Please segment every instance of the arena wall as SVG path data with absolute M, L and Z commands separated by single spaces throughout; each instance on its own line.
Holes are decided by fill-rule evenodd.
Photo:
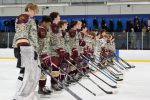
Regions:
M 150 62 L 150 55 L 149 50 L 119 50 L 118 52 L 119 56 L 129 62 Z M 13 49 L 0 49 L 0 60 L 15 60 L 14 56 Z

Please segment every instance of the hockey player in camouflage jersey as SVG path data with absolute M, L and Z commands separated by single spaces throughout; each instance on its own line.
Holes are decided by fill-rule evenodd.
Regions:
M 49 14 L 51 15 L 50 16 L 52 20 L 52 22 L 50 26 L 50 30 L 49 28 L 51 38 L 50 39 L 50 43 L 51 59 L 52 64 L 51 69 L 51 75 L 56 79 L 59 81 L 60 72 L 58 68 L 56 67 L 60 67 L 60 65 L 62 61 L 62 59 L 64 56 L 65 51 L 62 45 L 61 44 L 61 40 L 62 34 L 58 25 L 59 21 L 60 21 L 60 17 L 58 12 L 53 12 Z M 52 78 L 51 79 L 51 85 L 52 89 L 54 89 L 56 91 L 61 91 L 62 87 Z M 53 65 L 54 64 L 56 65 Z
M 60 39 L 61 43 L 60 41 L 62 48 L 64 48 L 65 52 L 65 59 L 63 59 L 60 65 L 61 69 L 62 69 L 66 72 L 68 73 L 69 71 L 69 67 L 70 69 L 68 62 L 67 64 L 66 59 L 69 60 L 69 54 L 70 56 L 69 51 L 70 53 L 69 49 L 70 51 L 69 46 L 69 41 L 68 43 L 69 39 L 69 35 L 67 31 L 66 30 L 68 26 L 68 22 L 66 20 L 62 20 L 58 23 L 59 29 L 60 27 L 60 31 L 62 35 L 62 37 Z M 69 85 L 66 81 L 66 79 L 65 81 L 66 77 L 65 73 L 61 72 L 60 79 L 60 81 L 66 85 L 66 86 L 70 86 Z
M 79 49 L 80 51 L 79 41 L 83 39 L 82 38 L 79 32 L 79 31 L 81 28 L 82 23 L 79 21 L 73 20 L 70 24 L 71 29 L 70 29 L 68 33 L 69 33 L 69 43 L 71 54 L 70 54 L 72 59 L 74 60 L 72 62 L 75 66 L 77 62 L 79 64 L 77 64 L 78 66 L 81 61 L 83 59 L 79 56 L 80 54 Z M 73 67 L 71 67 L 71 70 L 69 74 L 72 75 L 73 75 L 73 77 L 77 80 L 78 80 L 78 76 L 77 72 L 79 72 Z M 67 79 L 70 80 L 68 81 L 74 82 L 74 80 Z M 79 65 L 78 67 L 80 67 Z
M 108 35 L 106 46 L 107 56 L 107 60 L 109 60 L 112 64 L 113 62 L 113 61 L 115 50 L 115 44 L 114 40 L 115 40 L 112 35 Z
M 79 42 L 80 50 L 79 48 L 81 55 L 87 56 L 85 57 L 90 58 L 90 56 L 88 50 L 87 51 L 89 39 L 90 38 L 87 31 L 88 31 L 86 26 L 82 26 L 80 33 L 81 37 L 81 38 Z M 83 60 L 82 61 L 80 64 L 81 68 L 81 71 L 83 71 L 83 73 L 87 74 L 88 72 L 89 67 L 87 63 Z
M 41 68 L 42 66 L 45 70 L 49 70 L 51 65 L 49 64 L 51 64 L 50 59 L 49 49 L 50 49 L 48 41 L 48 31 L 47 31 L 49 27 L 51 22 L 51 18 L 48 16 L 43 16 L 42 20 L 38 28 L 38 35 L 39 51 L 39 55 L 41 63 Z M 43 71 L 41 74 L 41 76 L 39 82 L 39 88 L 38 93 L 44 96 L 49 95 L 50 95 L 51 91 L 45 86 L 46 84 L 47 77 L 44 73 Z
M 28 96 L 26 96 L 24 97 L 20 92 L 20 87 L 21 89 L 24 83 L 23 82 L 25 74 L 25 66 L 22 66 L 22 63 L 25 62 L 21 60 L 22 58 L 22 56 L 20 52 L 21 51 L 20 47 L 22 46 L 23 47 L 27 47 L 32 46 L 34 49 L 34 60 L 37 60 L 38 54 L 37 56 L 38 50 L 38 45 L 37 30 L 35 21 L 32 17 L 38 12 L 38 6 L 36 4 L 30 3 L 26 5 L 25 12 L 17 17 L 15 23 L 15 28 L 16 32 L 13 40 L 13 44 L 12 46 L 14 49 L 14 54 L 18 61 L 17 63 L 17 67 L 20 68 L 20 74 L 18 78 L 18 81 L 16 93 L 14 99 L 15 100 L 21 100 L 25 98 L 26 97 Z M 31 90 L 34 91 L 34 90 L 35 89 Z M 31 93 L 26 93 L 29 94 Z M 27 79 L 26 81 L 28 81 Z M 26 86 L 25 88 L 27 88 Z

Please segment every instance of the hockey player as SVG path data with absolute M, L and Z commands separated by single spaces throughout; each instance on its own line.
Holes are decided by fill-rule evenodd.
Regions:
M 58 25 L 60 29 L 60 31 L 62 35 L 60 39 L 61 43 L 60 41 L 62 48 L 64 48 L 65 52 L 65 56 L 69 55 L 69 51 L 70 53 L 69 49 L 69 45 L 68 40 L 69 42 L 69 35 L 67 31 L 66 33 L 66 30 L 68 26 L 68 22 L 65 20 L 61 20 L 58 24 Z M 65 59 L 66 57 L 64 59 L 62 58 L 63 59 L 60 65 L 61 66 L 61 70 L 62 69 L 66 72 L 68 73 L 69 69 L 69 65 L 66 61 Z M 66 81 L 66 79 L 65 81 L 66 77 L 65 73 L 61 72 L 60 79 L 61 82 L 67 86 L 69 86 L 69 85 Z
M 109 61 L 113 64 L 113 60 L 115 51 L 115 44 L 114 40 L 115 40 L 112 35 L 108 35 L 106 47 L 107 51 L 107 57 Z
M 69 43 L 71 54 L 71 58 L 74 60 L 72 62 L 75 66 L 77 62 L 79 64 L 77 64 L 78 66 L 81 61 L 81 59 L 79 55 L 80 54 L 79 49 L 79 42 L 81 39 L 81 34 L 80 36 L 79 31 L 81 28 L 82 22 L 74 20 L 70 23 L 71 30 L 70 28 L 69 33 Z M 75 78 L 73 79 L 76 79 L 77 82 L 79 78 L 79 75 L 76 73 L 78 72 L 77 69 L 76 69 L 73 67 L 71 67 L 71 70 L 69 74 L 73 77 Z M 68 77 L 68 81 L 72 82 L 76 82 L 75 81 L 69 78 Z M 78 67 L 80 67 L 79 65 Z
M 52 66 L 51 71 L 51 75 L 56 79 L 59 81 L 60 72 L 58 68 L 56 67 L 60 67 L 61 62 L 65 52 L 63 46 L 62 48 L 61 42 L 62 32 L 61 34 L 60 29 L 58 25 L 58 24 L 60 20 L 60 16 L 58 12 L 54 12 L 50 13 L 50 16 L 52 20 L 52 22 L 50 26 L 50 29 L 49 29 L 51 37 L 50 41 L 51 55 L 51 62 L 57 66 L 52 65 L 51 68 Z M 51 86 L 53 90 L 57 91 L 61 91 L 62 89 L 62 88 L 52 77 L 51 79 Z
M 86 26 L 82 26 L 80 33 L 81 37 L 80 41 L 79 42 L 79 47 L 80 45 L 79 49 L 81 54 L 82 56 L 82 54 L 88 58 L 90 58 L 89 52 L 88 52 L 87 48 L 86 44 L 87 46 L 86 41 L 87 41 L 89 37 L 87 31 L 87 27 Z M 87 73 L 89 68 L 87 63 L 83 60 L 82 60 L 81 64 L 80 64 L 82 68 L 81 67 L 81 71 L 84 71 L 82 72 L 86 74 Z
M 106 59 L 107 51 L 107 43 L 108 35 L 105 30 L 102 30 L 101 33 L 99 40 L 99 44 L 100 58 L 102 59 L 100 59 L 103 64 L 106 65 L 107 63 Z M 101 67 L 102 69 L 102 66 Z
M 36 4 L 30 3 L 28 4 L 27 4 L 25 8 L 25 12 L 17 17 L 15 23 L 15 28 L 16 32 L 13 41 L 14 54 L 18 61 L 17 63 L 17 67 L 20 68 L 20 71 L 18 79 L 16 92 L 15 95 L 14 100 L 23 100 L 26 98 L 28 98 L 28 100 L 32 100 L 32 99 L 36 98 L 36 97 L 33 92 L 37 85 L 39 79 L 40 71 L 35 62 L 37 63 L 38 55 L 38 45 L 37 30 L 35 21 L 32 17 L 36 14 L 38 13 L 38 7 Z M 28 81 L 31 79 L 29 78 L 34 78 L 31 76 L 35 76 L 33 81 Z M 35 70 L 34 71 L 33 73 L 27 73 L 31 71 L 31 70 Z M 27 53 L 26 55 L 21 53 L 23 51 Z M 28 59 L 31 60 L 34 59 L 34 61 L 33 62 L 29 61 L 29 62 L 28 61 Z M 27 56 L 30 58 L 26 59 L 27 60 L 23 59 Z M 28 55 L 28 54 L 32 54 L 30 55 Z M 27 61 L 28 63 L 29 64 L 26 63 Z M 34 68 L 36 69 L 31 69 Z M 30 75 L 31 77 L 29 77 Z
M 49 64 L 51 64 L 50 59 L 49 49 L 48 36 L 48 29 L 51 23 L 51 18 L 48 16 L 43 16 L 42 20 L 38 28 L 38 35 L 39 51 L 39 55 L 41 63 L 41 68 L 42 66 L 45 70 L 49 70 L 51 65 Z M 46 80 L 47 80 L 46 76 L 42 71 L 41 76 L 39 82 L 39 88 L 38 93 L 44 96 L 49 95 L 51 95 L 49 94 L 53 91 L 51 91 L 45 86 L 46 84 Z

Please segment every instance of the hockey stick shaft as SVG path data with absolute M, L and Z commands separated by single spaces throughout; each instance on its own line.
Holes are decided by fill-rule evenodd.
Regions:
M 119 73 L 119 72 L 115 67 L 110 64 L 108 65 L 115 70 L 115 71 Z M 99 62 L 101 65 L 102 65 L 98 58 L 99 58 L 99 57 L 95 55 L 97 58 L 96 58 Z M 109 63 L 111 62 L 107 59 L 107 60 Z M 102 57 L 104 57 L 103 55 Z
M 106 74 L 96 67 L 92 64 L 88 62 L 87 58 L 81 56 L 85 62 L 87 62 L 89 64 L 101 73 L 108 78 L 115 83 L 118 83 L 116 81 Z
M 116 72 L 121 73 L 115 68 L 113 68 L 115 67 L 109 64 L 109 66 L 115 70 Z M 99 60 L 97 56 L 95 57 L 97 57 L 96 60 L 98 60 L 101 65 L 101 66 L 105 67 L 104 66 Z M 118 75 L 120 74 L 115 74 L 114 72 L 114 75 Z M 109 61 L 108 60 L 108 62 L 109 62 Z
M 107 68 L 105 68 L 106 71 L 110 73 L 110 74 L 116 78 L 119 78 L 115 73 L 111 71 Z
M 58 69 L 64 73 L 69 77 L 72 78 L 82 87 L 95 96 L 97 95 L 83 85 L 79 82 L 77 81 L 71 76 L 66 72 L 57 66 L 53 63 L 51 64 L 53 65 L 58 68 Z
M 94 66 L 92 67 L 97 68 L 97 70 L 103 73 L 103 75 L 104 73 L 106 77 L 107 76 L 112 79 L 116 81 L 122 81 L 124 79 L 120 79 L 114 78 L 114 76 L 109 73 L 101 71 L 99 68 L 95 67 L 96 66 L 97 66 L 96 64 L 86 57 L 83 55 L 82 54 L 84 61 L 86 58 L 86 61 L 90 60 L 92 62 L 95 66 Z M 84 58 L 85 58 L 85 59 L 84 60 Z M 90 63 L 89 62 L 89 64 L 90 64 Z M 92 65 L 92 64 L 91 63 L 91 65 Z M 106 74 L 107 74 L 107 75 L 106 76 Z
M 120 68 L 124 69 L 122 70 L 127 70 L 128 68 L 120 62 L 118 61 L 115 62 L 116 65 L 120 66 Z
M 65 90 L 69 93 L 75 98 L 78 100 L 84 100 L 76 94 L 62 83 L 60 82 L 55 78 L 48 72 L 43 68 L 40 66 L 38 66 L 41 70 L 45 72 L 46 74 L 52 78 L 58 83 L 62 86 L 63 86 Z
M 130 64 L 125 61 L 125 60 L 118 56 L 114 53 L 114 55 L 127 65 L 130 66 L 126 68 L 133 68 Z
M 118 88 L 115 86 L 113 86 L 109 84 L 105 81 L 96 75 L 91 71 L 90 72 L 90 73 L 103 82 L 109 86 L 113 88 Z M 89 77 L 78 69 L 75 65 L 73 65 L 70 61 L 66 60 L 66 61 L 77 69 L 79 73 L 80 73 L 85 76 L 90 80 L 92 79 L 89 79 Z

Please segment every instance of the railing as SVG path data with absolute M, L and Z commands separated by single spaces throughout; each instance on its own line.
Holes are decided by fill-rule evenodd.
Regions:
M 143 33 L 141 32 L 137 33 L 133 32 L 128 33 L 124 32 L 112 32 L 114 33 L 109 33 L 112 34 L 115 38 L 116 48 L 118 49 L 131 50 L 129 49 L 142 50 L 150 50 L 150 32 Z M 12 46 L 12 45 L 14 34 L 13 32 L 0 32 L 0 48 L 11 48 Z
M 150 32 L 144 32 L 146 33 L 140 32 L 126 32 L 128 33 L 124 32 L 119 32 L 121 33 L 117 32 L 118 33 L 114 32 L 113 34 L 115 38 L 116 46 L 117 49 L 126 49 L 126 50 L 130 49 L 145 50 L 150 50 Z
M 12 45 L 14 34 L 13 32 L 9 32 L 5 33 L 6 32 L 0 32 L 0 48 L 12 48 Z

